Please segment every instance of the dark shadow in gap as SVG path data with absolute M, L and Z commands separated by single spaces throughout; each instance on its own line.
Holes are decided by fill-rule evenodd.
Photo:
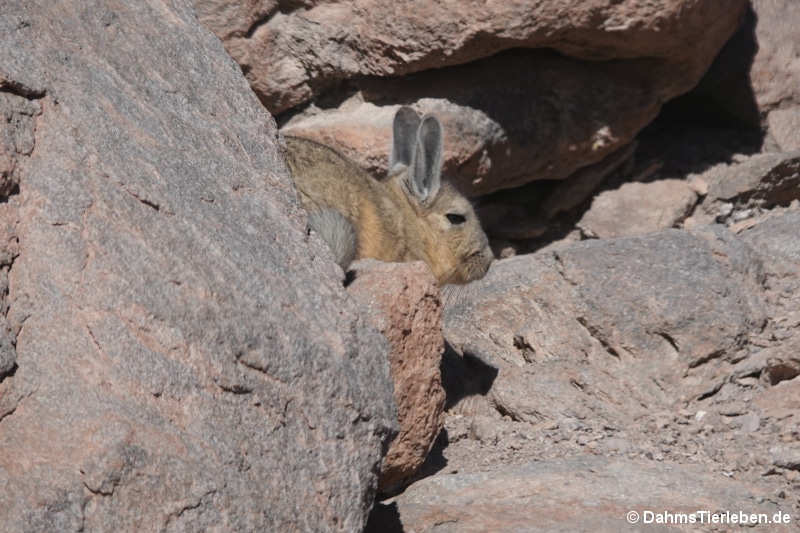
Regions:
M 440 366 L 443 386 L 446 394 L 445 410 L 450 409 L 461 400 L 466 397 L 476 395 L 486 395 L 491 388 L 498 374 L 497 368 L 485 362 L 481 358 L 466 351 L 463 356 L 459 355 L 449 343 L 445 342 L 445 349 Z
M 396 503 L 384 504 L 376 502 L 372 509 L 368 518 L 364 533 L 404 533 L 404 529 L 402 525 Z

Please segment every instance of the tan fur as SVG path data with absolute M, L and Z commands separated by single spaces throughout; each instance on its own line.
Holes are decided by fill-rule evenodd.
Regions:
M 308 210 L 332 208 L 342 213 L 354 226 L 357 236 L 357 258 L 373 258 L 385 261 L 404 261 L 423 260 L 428 264 L 440 283 L 463 283 L 483 277 L 493 257 L 488 241 L 468 200 L 449 184 L 444 181 L 434 197 L 422 202 L 409 192 L 406 175 L 408 168 L 402 165 L 382 181 L 376 180 L 350 160 L 328 147 L 308 139 L 286 136 L 288 163 L 300 195 L 302 205 Z M 446 214 L 458 214 L 467 220 L 456 226 L 449 221 Z

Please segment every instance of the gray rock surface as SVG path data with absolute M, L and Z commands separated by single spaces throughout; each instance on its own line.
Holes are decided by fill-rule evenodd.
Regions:
M 681 0 L 603 2 L 479 3 L 458 6 L 333 0 L 196 1 L 197 11 L 241 64 L 234 63 L 209 32 L 199 29 L 190 0 L 54 2 L 12 0 L 0 9 L 0 394 L 0 531 L 360 531 L 365 524 L 397 418 L 387 360 L 390 346 L 402 375 L 394 394 L 407 423 L 383 472 L 388 491 L 422 477 L 371 515 L 370 531 L 625 530 L 628 510 L 786 512 L 800 519 L 800 255 L 797 152 L 748 155 L 718 136 L 720 127 L 685 134 L 686 160 L 658 160 L 667 150 L 640 150 L 630 165 L 633 138 L 667 99 L 691 87 L 739 20 L 745 1 L 715 5 Z M 246 84 L 241 65 L 264 103 L 274 111 L 328 96 L 284 126 L 338 139 L 379 172 L 388 148 L 388 119 L 399 101 L 439 114 L 451 139 L 446 165 L 474 195 L 543 178 L 577 177 L 544 190 L 542 214 L 520 206 L 523 223 L 504 235 L 509 239 L 537 236 L 541 223 L 581 208 L 593 188 L 611 172 L 641 178 L 629 197 L 657 199 L 639 213 L 623 200 L 603 220 L 646 231 L 679 224 L 698 196 L 706 198 L 686 227 L 633 237 L 567 242 L 494 264 L 485 280 L 444 292 L 444 360 L 434 290 L 396 273 L 415 265 L 389 265 L 363 292 L 374 319 L 342 289 L 341 273 L 297 206 L 272 122 Z M 791 0 L 753 0 L 756 38 L 750 98 L 770 120 L 769 150 L 792 145 L 796 100 L 796 24 Z M 656 179 L 683 178 L 691 171 L 695 179 L 650 194 Z M 629 530 L 695 531 L 699 528 L 655 524 Z M 420 472 L 414 473 L 443 422 L 444 428 Z M 618 228 L 584 231 L 603 238 L 621 234 Z M 494 204 L 501 226 L 505 203 Z
M 764 348 L 759 354 L 758 363 L 764 380 L 773 385 L 800 375 L 800 237 L 800 209 L 794 208 L 785 210 L 777 210 L 755 221 L 755 225 L 742 231 L 740 237 L 758 252 L 764 265 L 766 275 L 765 294 L 770 316 L 769 326 L 761 335 Z
M 694 177 L 707 183 L 708 191 L 702 203 L 692 216 L 689 225 L 715 221 L 731 223 L 740 221 L 777 206 L 787 207 L 794 201 L 800 199 L 800 152 L 781 152 L 779 153 L 766 153 L 740 157 L 735 161 L 718 164 Z
M 632 142 L 637 134 L 656 117 L 663 103 L 693 88 L 727 39 L 735 32 L 747 8 L 745 0 L 730 0 L 723 5 L 682 0 L 572 2 L 565 0 L 537 2 L 486 2 L 470 0 L 449 4 L 378 0 L 324 0 L 241 2 L 226 0 L 195 0 L 201 20 L 220 37 L 267 108 L 284 120 L 297 113 L 283 131 L 334 146 L 377 176 L 385 174 L 392 116 L 397 106 L 411 104 L 421 111 L 434 112 L 445 121 L 445 169 L 464 192 L 472 197 L 541 180 L 562 180 L 583 167 L 601 162 Z
M 278 112 L 313 98 L 340 80 L 371 76 L 397 76 L 464 63 L 513 48 L 550 48 L 568 56 L 592 60 L 647 58 L 654 71 L 661 71 L 661 85 L 690 88 L 689 78 L 697 80 L 738 24 L 747 4 L 741 0 L 732 0 L 723 5 L 703 5 L 684 0 L 660 0 L 644 3 L 635 1 L 578 3 L 567 1 L 492 3 L 465 1 L 456 4 L 377 0 L 320 0 L 251 2 L 237 9 L 228 7 L 228 0 L 195 0 L 204 22 L 225 41 L 226 48 L 246 71 L 254 89 L 271 112 Z
M 3 179 L 20 185 L 1 209 L 15 236 L 0 242 L 8 283 L 2 311 L 13 342 L 0 343 L 0 523 L 4 531 L 354 531 L 362 528 L 374 495 L 381 452 L 396 428 L 385 340 L 357 314 L 357 305 L 343 293 L 339 272 L 321 241 L 307 240 L 304 220 L 277 146 L 275 122 L 260 107 L 238 68 L 212 34 L 198 25 L 190 2 L 51 2 L 5 1 L 0 12 L 0 115 L 22 117 L 0 123 Z M 8 345 L 15 345 L 15 366 L 8 371 Z
M 445 335 L 451 349 L 446 355 L 443 376 L 448 398 L 444 432 L 423 470 L 428 476 L 373 510 L 369 532 L 394 523 L 413 531 L 694 531 L 729 531 L 730 525 L 626 524 L 626 512 L 659 509 L 674 512 L 702 509 L 765 512 L 771 521 L 779 511 L 785 523 L 760 526 L 779 531 L 793 531 L 800 508 L 797 441 L 800 430 L 800 334 L 800 260 L 797 236 L 798 210 L 775 208 L 736 234 L 720 225 L 658 232 L 642 237 L 586 241 L 496 262 L 487 277 L 447 296 L 445 310 Z
M 778 205 L 786 206 L 792 201 L 800 198 L 800 151 L 774 154 L 760 154 L 738 164 L 726 167 L 718 166 L 704 177 L 709 183 L 708 200 L 719 202 L 731 202 L 736 209 L 755 204 L 769 208 Z
M 760 253 L 768 270 L 773 272 L 780 264 L 791 263 L 800 264 L 800 241 L 797 237 L 800 230 L 800 209 L 791 209 L 766 218 L 754 227 L 742 233 L 742 239 Z
M 751 5 L 756 19 L 755 36 L 758 47 L 750 69 L 750 81 L 759 109 L 763 112 L 791 103 L 800 104 L 800 10 L 794 0 L 752 0 Z
M 648 78 L 654 74 L 646 61 L 588 62 L 562 56 L 547 50 L 516 50 L 463 65 L 426 71 L 405 78 L 371 80 L 360 83 L 361 92 L 333 109 L 310 109 L 294 117 L 281 128 L 283 132 L 314 139 L 337 148 L 377 176 L 385 176 L 392 117 L 400 103 L 411 103 L 422 113 L 433 113 L 443 122 L 445 138 L 444 170 L 463 192 L 473 197 L 539 180 L 560 180 L 587 166 L 601 162 L 629 143 L 659 113 L 661 102 L 675 95 Z
M 770 112 L 767 119 L 769 131 L 779 148 L 784 152 L 793 152 L 800 151 L 800 104 L 783 109 L 776 109 Z
M 553 252 L 517 257 L 495 263 L 484 280 L 468 286 L 445 307 L 445 337 L 458 354 L 472 356 L 500 370 L 487 396 L 491 406 L 514 419 L 532 423 L 572 418 L 619 426 L 636 413 L 643 414 L 700 396 L 717 385 L 700 378 L 706 369 L 736 359 L 749 334 L 762 328 L 766 317 L 759 290 L 763 276 L 759 259 L 730 233 L 719 227 L 693 233 L 674 230 L 638 237 L 601 241 L 585 241 Z M 588 390 L 596 401 L 586 403 Z
M 393 521 L 401 523 L 405 531 L 426 532 L 569 532 L 586 531 L 615 533 L 624 531 L 643 532 L 713 531 L 715 526 L 724 531 L 738 527 L 734 524 L 711 524 L 711 514 L 724 512 L 765 513 L 770 520 L 783 510 L 765 498 L 769 495 L 760 489 L 754 490 L 746 484 L 723 476 L 709 477 L 704 469 L 698 466 L 585 456 L 568 459 L 537 462 L 491 472 L 474 472 L 443 475 L 421 481 L 396 498 L 384 502 L 373 517 L 367 533 L 386 531 L 385 524 Z M 786 524 L 755 526 L 775 531 L 793 531 L 792 521 Z M 694 515 L 695 524 L 681 524 L 676 514 Z M 665 513 L 673 514 L 673 524 Z
M 583 215 L 577 225 L 583 234 L 595 238 L 607 238 L 640 235 L 678 226 L 691 214 L 698 200 L 698 195 L 685 180 L 669 179 L 653 181 L 648 183 L 629 182 L 615 189 L 600 192 L 593 198 L 591 207 Z

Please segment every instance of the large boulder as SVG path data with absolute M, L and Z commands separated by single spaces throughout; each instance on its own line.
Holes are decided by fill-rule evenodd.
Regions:
M 630 143 L 634 136 L 657 115 L 662 103 L 693 88 L 738 25 L 747 5 L 744 0 L 716 4 L 677 0 L 574 3 L 565 1 L 494 3 L 474 1 L 454 3 L 323 1 L 261 3 L 231 8 L 229 0 L 195 0 L 202 19 L 224 42 L 266 107 L 276 113 L 292 110 L 313 101 L 326 111 L 312 107 L 285 127 L 287 132 L 321 140 L 341 150 L 378 175 L 385 171 L 391 117 L 397 105 L 412 103 L 418 110 L 435 112 L 446 121 L 445 166 L 466 194 L 479 195 L 537 180 L 566 178 L 576 170 L 599 161 Z M 355 99 L 342 102 L 342 93 L 359 91 Z
M 375 80 L 363 83 L 362 91 L 336 108 L 325 110 L 314 108 L 295 116 L 282 127 L 283 132 L 314 139 L 335 147 L 377 176 L 386 175 L 392 118 L 401 102 L 412 102 L 419 113 L 433 113 L 442 121 L 444 128 L 444 171 L 466 195 L 475 196 L 519 186 L 535 180 L 561 180 L 588 165 L 601 161 L 631 142 L 638 132 L 657 116 L 661 103 L 676 94 L 652 77 L 652 66 L 645 60 L 598 62 L 581 61 L 542 50 L 516 50 L 460 66 L 428 71 L 396 80 Z
M 340 272 L 320 240 L 306 237 L 305 222 L 276 142 L 276 128 L 217 39 L 197 23 L 191 2 L 58 2 L 22 0 L 5 2 L 0 13 L 0 117 L 22 117 L 0 123 L 3 179 L 19 185 L 4 186 L 0 262 L 5 288 L 0 357 L 0 522 L 6 531 L 279 531 L 301 530 L 352 531 L 362 529 L 375 492 L 382 450 L 396 428 L 385 340 L 358 315 L 358 307 L 343 291 Z
M 497 370 L 486 397 L 493 408 L 515 420 L 533 423 L 582 419 L 596 429 L 626 426 L 629 419 L 695 399 L 717 388 L 726 374 L 718 370 L 743 357 L 749 335 L 763 328 L 766 316 L 760 289 L 763 278 L 762 265 L 751 249 L 721 227 L 707 227 L 692 233 L 673 229 L 641 237 L 586 241 L 555 250 L 497 261 L 483 280 L 467 286 L 446 303 L 444 319 L 445 338 L 460 357 L 474 358 Z
M 661 0 L 654 2 L 604 0 L 580 4 L 565 1 L 493 3 L 472 0 L 456 4 L 403 1 L 312 0 L 300 2 L 279 1 L 232 8 L 229 0 L 195 0 L 202 21 L 223 39 L 229 52 L 242 66 L 257 93 L 271 111 L 278 112 L 311 99 L 341 80 L 369 76 L 395 76 L 461 64 L 514 48 L 549 48 L 568 56 L 590 60 L 650 58 L 655 71 L 663 67 L 673 75 L 665 77 L 661 85 L 687 89 L 701 76 L 720 48 L 736 28 L 747 4 L 742 0 L 713 5 L 685 0 Z

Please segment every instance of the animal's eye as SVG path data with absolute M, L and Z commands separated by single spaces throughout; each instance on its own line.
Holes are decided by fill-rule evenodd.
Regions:
M 457 225 L 462 224 L 466 221 L 466 217 L 460 214 L 452 213 L 447 213 L 446 216 L 450 223 L 454 225 Z

